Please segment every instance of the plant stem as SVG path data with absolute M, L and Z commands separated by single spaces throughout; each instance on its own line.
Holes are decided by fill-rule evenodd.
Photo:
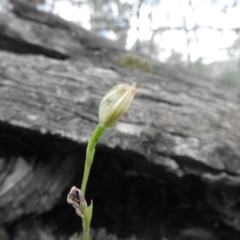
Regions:
M 82 190 L 83 195 L 85 195 L 86 188 L 90 172 L 95 152 L 95 147 L 98 141 L 105 129 L 104 127 L 99 124 L 98 124 L 94 131 L 93 132 L 89 140 L 86 152 L 86 157 L 84 169 L 84 173 L 81 188 L 81 192 Z M 91 211 L 91 216 L 85 212 L 89 209 L 90 206 L 87 206 L 87 204 L 83 206 L 83 210 L 86 214 L 83 219 L 82 217 L 83 235 L 83 240 L 89 240 L 90 225 L 92 213 L 92 208 Z
M 85 195 L 86 186 L 88 181 L 90 171 L 93 160 L 94 155 L 95 151 L 95 147 L 98 141 L 105 129 L 103 126 L 98 124 L 91 136 L 89 140 L 86 152 L 86 157 L 84 169 L 84 173 L 81 188 L 81 192 L 82 190 L 83 195 Z
M 90 225 L 87 220 L 83 218 L 82 220 L 83 234 L 83 240 L 89 240 L 90 226 Z

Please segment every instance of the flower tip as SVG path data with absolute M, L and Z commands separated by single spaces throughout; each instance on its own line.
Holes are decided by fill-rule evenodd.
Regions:
M 138 92 L 140 91 L 136 88 L 136 82 L 134 82 L 131 87 L 132 91 L 132 92 L 134 95 Z

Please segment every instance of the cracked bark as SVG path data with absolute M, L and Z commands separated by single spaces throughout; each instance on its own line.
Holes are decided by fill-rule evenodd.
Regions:
M 5 229 L 12 239 L 43 239 L 43 236 L 66 239 L 80 228 L 79 219 L 66 202 L 67 193 L 72 185 L 80 186 L 86 145 L 88 138 L 97 123 L 97 112 L 100 99 L 109 88 L 120 82 L 132 83 L 136 82 L 141 91 L 137 96 L 130 110 L 113 129 L 106 132 L 100 141 L 87 192 L 87 200 L 94 199 L 93 239 L 114 239 L 116 233 L 119 240 L 134 235 L 139 239 L 227 239 L 240 239 L 240 196 L 238 191 L 240 184 L 240 113 L 238 89 L 232 89 L 218 81 L 207 78 L 180 68 L 167 65 L 148 59 L 153 68 L 151 75 L 120 68 L 120 55 L 126 52 L 111 42 L 48 13 L 40 12 L 21 1 L 11 0 L 14 8 L 8 14 L 0 13 L 0 155 L 0 230 Z M 106 228 L 111 234 L 107 235 L 98 228 Z

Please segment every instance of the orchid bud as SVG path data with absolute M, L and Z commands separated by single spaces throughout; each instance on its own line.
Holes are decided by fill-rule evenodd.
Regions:
M 129 108 L 134 97 L 134 96 L 138 91 L 136 88 L 136 83 L 133 83 L 131 87 L 130 85 L 123 83 L 121 83 L 112 88 L 103 98 L 100 103 L 99 110 L 99 124 L 106 128 L 113 126 L 117 121 Z

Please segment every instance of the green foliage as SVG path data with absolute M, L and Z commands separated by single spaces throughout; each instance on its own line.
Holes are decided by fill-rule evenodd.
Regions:
M 182 57 L 183 59 L 183 55 L 182 54 L 178 52 L 173 49 L 172 48 L 171 54 L 167 60 L 167 62 L 175 64 L 182 64 L 183 62 Z
M 129 54 L 125 54 L 121 56 L 121 65 L 126 68 L 133 69 L 137 69 L 143 72 L 152 72 L 152 68 L 150 64 L 146 61 L 136 56 Z
M 198 60 L 192 63 L 191 64 L 191 69 L 192 69 L 197 72 L 203 74 L 212 76 L 211 75 L 211 66 L 207 65 L 202 62 L 202 59 L 198 59 Z
M 233 71 L 228 70 L 224 72 L 223 73 L 221 77 L 221 80 L 228 83 L 233 83 L 237 81 L 238 80 L 237 77 L 237 73 Z

